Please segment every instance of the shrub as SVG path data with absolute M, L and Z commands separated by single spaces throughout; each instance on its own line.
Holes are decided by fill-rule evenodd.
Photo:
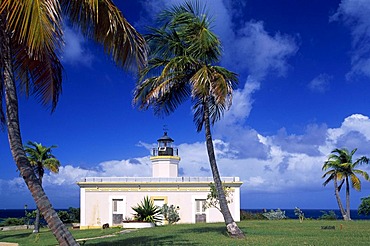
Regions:
M 358 209 L 358 214 L 362 214 L 366 216 L 369 215 L 370 215 L 370 196 L 368 197 L 361 198 L 361 202 L 362 201 Z
M 210 183 L 209 185 L 210 189 L 210 193 L 207 196 L 206 202 L 203 204 L 203 208 L 205 209 L 213 207 L 217 209 L 221 212 L 221 210 L 219 202 L 218 193 L 216 187 L 214 183 Z M 225 196 L 227 203 L 229 204 L 233 202 L 233 194 L 230 187 L 224 186 L 224 184 L 222 184 L 222 186 Z
M 69 211 L 62 210 L 58 211 L 58 216 L 64 224 L 65 223 L 78 223 L 80 219 L 80 209 L 78 208 L 73 208 L 71 207 L 67 210 Z
M 181 219 L 180 218 L 179 214 L 177 210 L 180 209 L 177 207 L 176 209 L 174 205 L 167 206 L 169 205 L 165 204 L 162 207 L 161 212 L 166 220 L 167 220 L 169 224 L 172 224 L 177 222 Z
M 71 223 L 68 212 L 66 211 L 58 211 L 58 216 L 63 223 Z
M 317 219 L 322 220 L 337 220 L 337 216 L 333 210 L 332 210 L 330 211 L 329 212 L 329 213 L 325 211 L 319 211 L 323 214 Z
M 300 223 L 302 223 L 305 217 L 304 218 L 304 213 L 302 212 L 300 208 L 296 207 L 295 206 L 294 213 L 299 219 Z
M 72 223 L 76 223 L 80 222 L 80 208 L 77 208 L 69 207 L 68 212 L 70 220 Z
M 160 218 L 161 211 L 160 207 L 154 205 L 154 201 L 150 200 L 148 196 L 146 196 L 142 202 L 135 207 L 131 207 L 136 213 L 135 215 L 134 213 L 134 218 L 136 221 L 149 222 L 156 223 L 161 221 L 161 216 Z
M 267 212 L 263 213 L 263 217 L 264 216 L 269 220 L 278 220 L 285 219 L 287 218 L 285 214 L 285 211 L 283 211 L 279 209 L 275 210 L 277 211 L 272 210 L 269 212 Z
M 23 218 L 9 218 L 5 219 L 2 223 L 1 221 L 0 226 L 9 226 L 24 225 L 25 223 L 25 219 Z
M 249 211 L 241 210 L 240 211 L 240 219 L 243 220 L 266 220 L 267 218 L 261 213 L 254 213 Z

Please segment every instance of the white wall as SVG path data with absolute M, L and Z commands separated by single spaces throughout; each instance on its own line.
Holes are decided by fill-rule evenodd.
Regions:
M 145 196 L 154 197 L 154 198 L 163 197 L 167 198 L 168 205 L 172 205 L 179 206 L 180 221 L 177 223 L 195 223 L 195 199 L 206 199 L 209 192 L 204 190 L 204 188 L 197 189 L 195 188 L 189 188 L 188 190 L 168 191 L 159 191 L 154 189 L 143 191 L 116 191 L 113 189 L 97 189 L 90 188 L 88 189 L 84 189 L 85 193 L 84 195 L 85 199 L 83 202 L 83 197 L 81 194 L 81 227 L 82 229 L 86 228 L 99 227 L 106 223 L 112 224 L 112 199 L 123 199 L 126 207 L 124 217 L 122 218 L 129 217 L 133 218 L 134 211 L 131 209 L 142 201 Z M 233 196 L 233 202 L 229 205 L 230 211 L 235 221 L 240 221 L 240 199 L 239 188 L 232 189 L 236 192 Z M 217 209 L 213 208 L 206 210 L 207 218 L 207 222 L 223 222 L 223 216 Z

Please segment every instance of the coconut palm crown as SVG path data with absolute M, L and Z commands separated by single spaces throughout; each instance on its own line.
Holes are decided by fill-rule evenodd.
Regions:
M 29 141 L 24 148 L 28 159 L 31 165 L 34 169 L 34 171 L 39 180 L 41 187 L 42 185 L 43 178 L 45 171 L 45 169 L 49 170 L 53 173 L 59 173 L 60 161 L 51 153 L 52 149 L 58 147 L 53 145 L 49 147 L 44 146 L 40 143 L 34 142 Z M 36 209 L 36 217 L 35 224 L 34 233 L 39 233 L 40 213 L 39 209 Z

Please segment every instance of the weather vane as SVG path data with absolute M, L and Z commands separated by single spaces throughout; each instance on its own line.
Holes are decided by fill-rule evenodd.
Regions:
M 168 131 L 167 125 L 163 125 L 163 131 L 166 132 Z

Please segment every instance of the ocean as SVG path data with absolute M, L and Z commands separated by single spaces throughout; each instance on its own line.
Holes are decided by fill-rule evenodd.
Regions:
M 323 215 L 323 214 L 322 210 L 329 214 L 329 211 L 334 211 L 337 216 L 338 219 L 342 219 L 341 212 L 337 209 L 301 209 L 301 210 L 304 214 L 305 218 L 317 219 Z M 351 210 L 351 219 L 354 220 L 370 220 L 370 216 L 358 215 L 357 210 Z M 285 211 L 285 214 L 288 218 L 293 219 L 298 219 L 298 218 L 294 213 L 294 209 L 282 209 L 280 210 Z M 261 209 L 241 209 L 247 212 L 257 213 L 261 213 L 264 211 Z M 266 209 L 268 213 L 271 209 Z M 272 209 L 274 210 L 276 210 L 277 209 Z
M 309 218 L 316 219 L 323 215 L 322 211 L 329 213 L 329 211 L 334 211 L 338 217 L 338 220 L 342 218 L 339 210 L 331 209 L 301 209 L 305 216 L 305 218 Z M 25 216 L 25 210 L 23 209 L 0 209 L 0 222 L 5 219 L 8 218 L 21 218 Z M 370 216 L 368 216 L 358 215 L 357 210 L 351 210 L 351 219 L 356 220 L 370 220 Z M 294 213 L 294 209 L 282 209 L 280 210 L 285 211 L 285 214 L 288 218 L 293 219 L 297 219 L 297 217 Z M 264 211 L 261 209 L 241 209 L 248 212 L 256 213 L 260 213 Z M 65 210 L 69 210 L 67 209 L 56 209 L 56 211 Z M 26 210 L 30 212 L 34 210 Z M 267 209 L 268 212 L 271 209 Z
M 25 217 L 25 210 L 23 209 L 0 209 L 0 222 L 1 222 L 7 218 L 20 218 Z M 61 210 L 65 210 L 67 211 L 69 209 L 56 209 L 57 212 Z M 34 210 L 32 209 L 27 209 L 27 212 L 31 212 Z

